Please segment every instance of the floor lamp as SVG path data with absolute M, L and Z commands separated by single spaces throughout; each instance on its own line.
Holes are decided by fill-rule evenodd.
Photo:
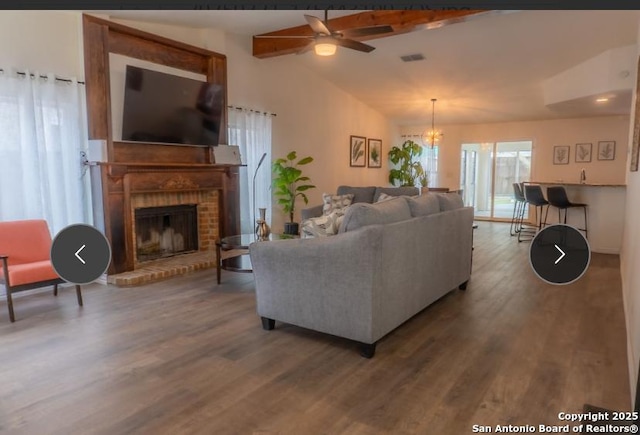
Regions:
M 253 192 L 253 198 L 252 211 L 251 216 L 252 220 L 251 224 L 254 229 L 251 233 L 255 233 L 255 227 L 254 226 L 256 222 L 255 217 L 256 189 L 256 179 L 257 173 L 267 155 L 266 151 L 260 159 L 258 164 L 254 172 L 253 179 L 253 186 L 252 184 Z

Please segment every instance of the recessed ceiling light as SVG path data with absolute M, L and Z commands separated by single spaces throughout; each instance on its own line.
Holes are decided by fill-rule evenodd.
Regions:
M 609 98 L 600 98 L 596 99 L 596 102 L 605 102 L 609 101 Z

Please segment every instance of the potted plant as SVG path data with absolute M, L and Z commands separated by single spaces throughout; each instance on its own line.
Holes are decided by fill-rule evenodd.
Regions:
M 294 235 L 298 234 L 298 223 L 294 222 L 295 201 L 299 195 L 307 205 L 309 200 L 304 192 L 315 187 L 315 185 L 308 184 L 310 178 L 306 176 L 302 176 L 302 170 L 298 167 L 311 163 L 314 159 L 309 156 L 301 159 L 296 162 L 297 156 L 296 151 L 290 151 L 285 158 L 280 158 L 274 161 L 272 166 L 272 170 L 274 174 L 273 183 L 275 188 L 274 193 L 278 198 L 277 202 L 282 208 L 285 213 L 289 215 L 289 222 L 285 223 L 284 234 Z
M 406 140 L 400 147 L 394 146 L 389 152 L 389 160 L 397 167 L 390 169 L 389 175 L 389 182 L 396 186 L 415 186 L 418 184 L 424 187 L 428 187 L 428 172 L 424 170 L 419 158 L 422 154 L 423 148 L 412 140 Z

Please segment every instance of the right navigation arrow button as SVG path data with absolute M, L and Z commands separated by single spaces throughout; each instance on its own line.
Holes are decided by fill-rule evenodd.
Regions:
M 558 264 L 566 254 L 560 248 L 557 244 L 553 246 L 561 253 L 561 255 L 554 263 L 554 264 Z
M 587 270 L 591 256 L 588 242 L 583 234 L 577 229 L 564 224 L 553 224 L 546 227 L 537 233 L 531 242 L 529 253 L 529 259 L 533 270 L 538 277 L 549 284 L 563 285 L 572 283 L 581 277 Z

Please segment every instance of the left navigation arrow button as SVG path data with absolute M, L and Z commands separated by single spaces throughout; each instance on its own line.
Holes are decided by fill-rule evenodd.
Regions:
M 79 253 L 86 247 L 86 245 L 82 245 L 75 253 L 75 255 L 78 259 L 80 261 L 84 264 L 86 264 L 85 260 L 84 259 L 80 257 Z

